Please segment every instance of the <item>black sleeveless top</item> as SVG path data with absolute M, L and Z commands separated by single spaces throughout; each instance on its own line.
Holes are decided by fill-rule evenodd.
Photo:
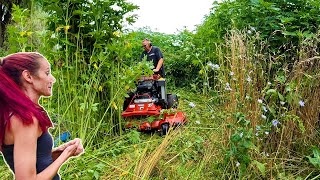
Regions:
M 52 163 L 52 154 L 53 140 L 51 135 L 47 132 L 45 132 L 37 139 L 37 143 L 36 162 L 36 168 L 37 174 L 41 172 L 46 168 Z M 10 167 L 13 172 L 14 172 L 14 163 L 13 152 L 14 146 L 13 144 L 11 145 L 4 145 L 2 146 L 3 150 L 3 155 L 7 163 Z M 57 173 L 53 178 L 53 180 L 60 180 L 60 177 Z

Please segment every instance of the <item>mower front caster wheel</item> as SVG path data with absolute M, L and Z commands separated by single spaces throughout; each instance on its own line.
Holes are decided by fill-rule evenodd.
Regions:
M 160 134 L 162 136 L 167 134 L 169 130 L 169 125 L 170 124 L 166 123 L 161 125 Z

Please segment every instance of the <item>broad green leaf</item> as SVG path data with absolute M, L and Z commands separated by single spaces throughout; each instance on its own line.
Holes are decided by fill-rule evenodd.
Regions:
M 285 24 L 296 20 L 296 18 L 292 17 L 282 17 L 281 19 L 280 17 L 281 22 Z
M 268 110 L 272 113 L 271 114 L 275 115 L 276 113 L 276 111 L 274 107 L 272 106 L 268 108 L 270 109 Z
M 243 142 L 244 147 L 250 149 L 254 147 L 254 145 L 251 141 L 247 141 L 247 140 Z
M 256 165 L 258 169 L 261 173 L 264 178 L 266 174 L 265 165 L 255 160 L 254 159 L 253 164 L 255 164 Z
M 198 60 L 194 60 L 193 59 L 192 64 L 196 66 L 200 64 L 200 61 Z
M 268 91 L 267 89 L 266 95 L 266 99 L 268 99 L 272 96 L 277 96 L 277 91 L 274 89 L 269 89 Z
M 283 31 L 282 34 L 288 36 L 297 36 L 297 33 L 295 32 Z
M 288 84 L 285 88 L 286 92 L 290 92 L 292 89 Z
M 265 93 L 268 95 L 272 94 L 276 94 L 278 92 L 274 89 L 270 89 Z
M 285 101 L 285 99 L 281 93 L 279 92 L 278 91 L 278 96 L 281 101 Z
M 81 10 L 75 10 L 71 13 L 74 15 L 82 15 L 84 12 Z

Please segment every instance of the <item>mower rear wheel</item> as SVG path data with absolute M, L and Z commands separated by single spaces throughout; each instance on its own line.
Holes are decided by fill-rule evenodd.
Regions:
M 162 123 L 161 128 L 160 135 L 162 136 L 167 134 L 169 130 L 169 124 L 167 123 L 163 124 Z
M 167 96 L 167 100 L 168 106 L 167 104 L 168 109 L 173 108 L 177 108 L 178 106 L 178 98 L 176 94 L 168 94 Z
M 125 111 L 128 107 L 130 103 L 130 99 L 125 99 L 124 103 L 123 104 L 123 111 Z

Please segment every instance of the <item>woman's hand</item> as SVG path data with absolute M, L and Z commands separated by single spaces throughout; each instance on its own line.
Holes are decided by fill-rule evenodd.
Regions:
M 83 144 L 82 146 L 81 139 L 77 138 L 75 138 L 75 139 L 67 143 L 68 145 L 69 146 L 74 145 L 76 149 L 74 151 L 72 155 L 73 156 L 77 156 L 83 153 L 84 151 Z
M 72 156 L 77 156 L 84 152 L 84 150 L 83 146 L 81 142 L 81 139 L 77 138 L 74 138 L 76 139 L 70 141 L 66 143 L 61 145 L 58 147 L 54 149 L 53 148 L 52 155 L 53 161 L 61 155 L 63 154 L 63 156 L 67 159 Z

